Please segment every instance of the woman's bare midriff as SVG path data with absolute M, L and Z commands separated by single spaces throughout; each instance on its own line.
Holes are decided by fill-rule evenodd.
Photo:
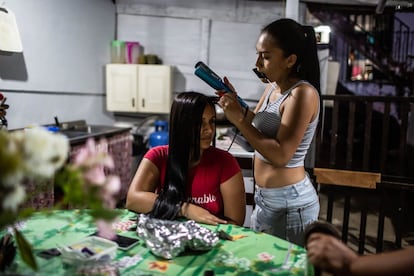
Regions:
M 276 168 L 270 164 L 263 161 L 258 158 L 255 158 L 254 165 L 255 170 L 254 175 L 256 184 L 263 188 L 278 188 L 286 186 L 297 183 L 305 178 L 305 171 L 303 166 L 299 167 L 291 168 Z

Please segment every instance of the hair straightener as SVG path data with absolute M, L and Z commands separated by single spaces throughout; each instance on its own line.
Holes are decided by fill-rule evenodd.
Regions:
M 219 76 L 215 73 L 206 65 L 202 62 L 200 61 L 195 64 L 195 72 L 194 72 L 198 77 L 204 81 L 213 88 L 217 90 L 223 90 L 227 93 L 233 93 L 233 92 L 222 80 Z M 238 95 L 237 98 L 240 104 L 245 108 L 249 108 L 249 107 Z

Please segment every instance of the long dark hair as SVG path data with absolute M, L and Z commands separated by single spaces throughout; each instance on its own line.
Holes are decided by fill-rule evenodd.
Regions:
M 181 93 L 176 96 L 172 105 L 171 110 L 169 124 L 169 145 L 167 167 L 164 183 L 155 202 L 154 206 L 149 216 L 161 219 L 172 219 L 176 218 L 181 208 L 181 204 L 187 201 L 192 188 L 189 187 L 187 178 L 190 162 L 197 162 L 200 158 L 200 134 L 202 122 L 202 116 L 205 108 L 208 104 L 215 110 L 213 100 L 201 93 L 191 91 Z
M 269 34 L 273 39 L 277 47 L 283 50 L 285 57 L 295 54 L 297 56 L 297 60 L 295 64 L 292 68 L 292 74 L 311 83 L 317 90 L 320 94 L 320 73 L 319 60 L 317 54 L 317 46 L 315 33 L 313 27 L 309 26 L 304 26 L 293 20 L 288 18 L 284 18 L 275 21 L 264 27 L 261 32 Z

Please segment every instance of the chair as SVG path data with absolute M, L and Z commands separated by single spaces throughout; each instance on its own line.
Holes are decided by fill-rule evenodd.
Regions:
M 328 194 L 327 215 L 326 220 L 330 223 L 332 223 L 333 205 L 335 197 L 342 196 L 344 197 L 344 202 L 343 217 L 341 237 L 343 242 L 347 244 L 349 229 L 349 219 L 351 207 L 351 197 L 364 196 L 370 192 L 375 191 L 377 183 L 381 183 L 381 174 L 376 173 L 356 171 L 321 168 L 313 168 L 313 174 L 317 183 L 327 189 Z M 364 253 L 366 233 L 367 215 L 368 206 L 366 201 L 362 200 L 359 230 L 358 252 L 362 254 Z

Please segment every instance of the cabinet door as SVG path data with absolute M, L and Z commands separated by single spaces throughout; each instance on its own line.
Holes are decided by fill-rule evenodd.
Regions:
M 165 65 L 139 65 L 138 80 L 138 108 L 139 112 L 158 113 L 170 113 L 172 91 L 171 70 L 172 72 L 171 66 Z
M 118 111 L 133 112 L 138 111 L 137 100 L 138 96 L 138 66 L 136 65 L 114 64 L 106 65 L 106 95 L 107 111 Z

